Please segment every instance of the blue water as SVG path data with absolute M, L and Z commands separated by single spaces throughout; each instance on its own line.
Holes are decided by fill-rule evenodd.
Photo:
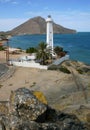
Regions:
M 80 33 L 72 34 L 54 34 L 54 46 L 60 46 L 64 48 L 64 50 L 68 51 L 70 56 L 70 59 L 77 60 L 84 62 L 88 64 L 90 64 L 90 32 L 78 32 Z M 16 36 L 12 37 L 9 41 L 9 45 L 12 47 L 19 47 L 23 49 L 27 49 L 29 47 L 37 47 L 40 42 L 43 41 L 45 42 L 46 40 L 46 35 L 24 35 L 20 36 Z

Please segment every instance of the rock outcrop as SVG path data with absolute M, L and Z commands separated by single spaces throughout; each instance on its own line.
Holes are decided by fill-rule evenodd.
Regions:
M 7 112 L 3 114 L 1 112 L 0 115 L 0 129 L 5 130 L 89 130 L 89 129 L 86 125 L 79 121 L 79 119 L 74 115 L 67 114 L 57 110 L 53 109 L 46 104 L 36 98 L 36 97 L 33 93 L 33 92 L 25 88 L 20 88 L 15 91 L 11 92 L 9 104 L 8 102 L 8 115 Z
M 17 35 L 30 34 L 46 34 L 46 23 L 45 19 L 39 16 L 37 17 L 35 17 L 30 19 L 24 23 L 15 28 L 9 32 L 7 32 L 13 35 Z M 76 33 L 76 31 L 72 29 L 69 29 L 55 23 L 53 23 L 53 27 L 54 33 L 57 33 L 55 34 L 59 33 L 63 34 L 64 33 Z

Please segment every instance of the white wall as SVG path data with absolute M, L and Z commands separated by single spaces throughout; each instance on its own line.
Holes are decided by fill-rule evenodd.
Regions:
M 28 67 L 34 68 L 45 69 L 46 69 L 47 71 L 48 67 L 44 65 L 40 65 L 39 63 L 32 63 L 25 61 L 21 62 L 17 61 L 11 61 L 11 63 L 9 63 L 15 66 Z

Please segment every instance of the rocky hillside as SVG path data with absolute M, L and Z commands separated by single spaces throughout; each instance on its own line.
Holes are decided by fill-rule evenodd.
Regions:
M 46 23 L 45 19 L 39 16 L 37 17 L 33 17 L 35 18 L 30 19 L 24 23 L 20 25 L 9 32 L 13 35 L 17 35 L 28 34 L 45 34 L 46 32 Z M 54 33 L 74 33 L 77 31 L 70 29 L 69 29 L 55 23 L 53 23 L 54 27 Z
M 78 61 L 73 61 L 69 60 L 64 62 L 60 65 L 56 66 L 55 65 L 50 66 L 49 70 L 41 70 L 33 68 L 27 68 L 19 67 L 14 68 L 14 72 L 12 73 L 11 69 L 8 74 L 9 76 L 8 78 L 6 73 L 5 77 L 0 82 L 0 101 L 4 101 L 4 102 L 10 99 L 9 94 L 10 96 L 10 92 L 22 87 L 26 87 L 27 88 L 31 90 L 29 91 L 39 91 L 43 93 L 45 96 L 50 107 L 54 108 L 53 109 L 62 111 L 65 113 L 76 115 L 81 122 L 85 122 L 89 123 L 89 130 L 90 130 L 90 66 L 85 64 Z M 19 102 L 17 102 L 15 107 L 16 113 L 17 111 L 19 115 L 21 112 L 25 114 L 25 116 L 24 115 L 20 118 L 22 121 L 22 117 L 25 117 L 24 119 L 26 119 L 27 114 L 25 112 L 28 112 L 28 108 L 30 108 L 30 107 L 23 104 L 20 104 L 19 106 Z M 65 119 L 64 121 L 68 121 L 66 117 L 67 115 L 64 115 L 63 114 L 62 118 Z M 68 130 L 77 130 L 77 128 L 72 129 L 70 128 L 65 129 Z M 13 97 L 17 91 L 14 92 L 13 95 L 11 99 L 15 99 Z M 8 67 L 12 68 L 15 66 L 10 66 Z M 26 103 L 30 103 L 29 99 Z M 13 118 L 18 120 L 18 119 L 17 115 L 16 118 Z M 4 107 L 0 106 L 0 109 Z M 35 92 L 34 94 L 34 95 L 38 93 Z M 25 110 L 26 111 L 24 112 L 21 110 Z M 62 124 L 61 120 L 59 123 Z M 2 72 L 2 67 L 1 69 L 1 74 Z M 70 117 L 70 122 L 72 121 Z M 53 122 L 50 119 L 51 123 Z M 41 100 L 40 94 L 39 96 L 37 96 L 40 97 Z M 41 117 L 42 113 L 41 115 L 38 117 Z M 68 122 L 64 122 L 62 123 L 66 123 Z M 23 99 L 25 98 L 22 99 L 25 101 L 27 101 Z M 65 118 L 63 118 L 63 115 L 64 116 Z M 26 93 L 28 92 L 26 91 L 25 91 Z M 17 92 L 16 96 L 18 94 Z M 19 94 L 18 97 L 20 97 Z M 25 107 L 24 108 L 24 109 L 21 108 Z M 37 114 L 36 110 L 34 113 L 36 112 Z M 51 115 L 53 113 L 52 111 Z M 50 130 L 49 127 L 48 130 Z M 78 130 L 80 130 L 79 127 Z M 11 108 L 13 107 L 8 107 Z M 60 126 L 62 129 L 61 125 Z
M 43 100 L 41 101 L 41 94 L 44 98 L 44 95 L 37 92 L 37 96 L 33 94 L 33 92 L 28 89 L 24 88 L 20 88 L 15 91 L 12 91 L 10 95 L 10 99 L 9 102 L 0 102 L 0 115 L 1 113 L 0 120 L 0 130 L 90 130 L 90 127 L 88 123 L 84 123 L 84 124 L 73 114 L 74 115 L 63 113 L 62 111 L 58 111 L 52 108 L 48 105 L 44 103 L 43 104 Z M 38 95 L 39 93 L 40 95 Z M 40 97 L 37 97 L 38 96 Z

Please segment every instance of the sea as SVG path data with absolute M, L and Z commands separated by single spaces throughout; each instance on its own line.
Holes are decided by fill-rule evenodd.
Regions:
M 80 61 L 90 65 L 90 32 L 77 32 L 79 33 L 71 34 L 54 34 L 54 46 L 58 46 L 63 47 L 64 50 L 67 51 L 70 56 L 70 59 L 73 60 Z M 46 35 L 44 34 L 40 35 L 36 34 L 38 35 L 25 35 L 13 36 L 13 37 L 9 39 L 9 46 L 12 47 L 20 48 L 24 50 L 25 50 L 30 47 L 37 47 L 39 43 L 43 41 L 46 42 Z

